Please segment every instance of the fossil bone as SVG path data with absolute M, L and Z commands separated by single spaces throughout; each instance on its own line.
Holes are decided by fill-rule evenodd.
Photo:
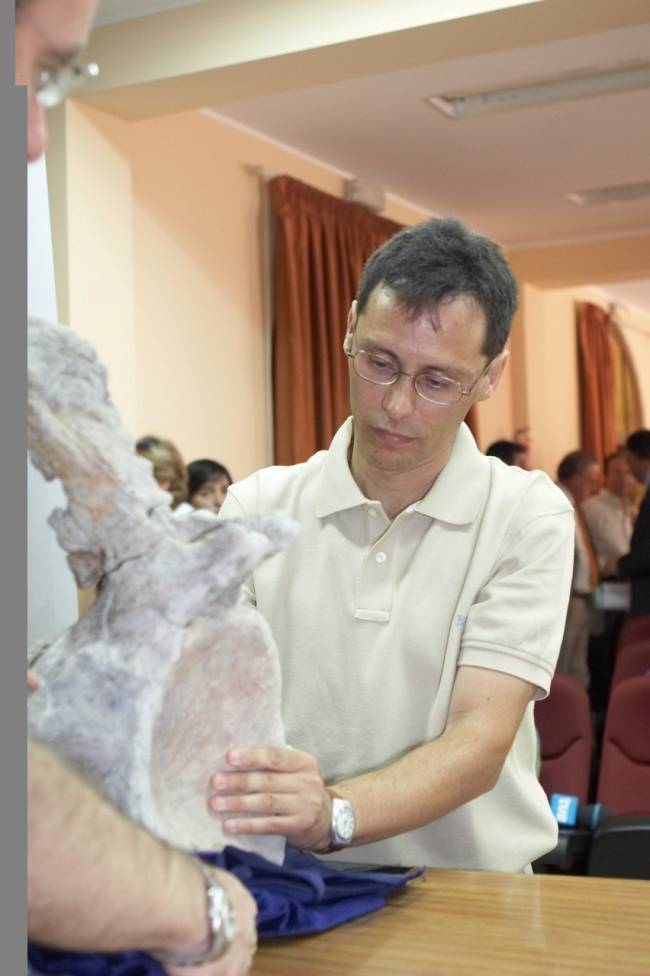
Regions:
M 80 620 L 40 653 L 32 665 L 41 683 L 29 696 L 28 730 L 84 771 L 119 808 L 170 842 L 186 848 L 221 849 L 225 843 L 221 817 L 207 808 L 209 774 L 225 767 L 224 754 L 229 745 L 283 745 L 285 741 L 280 712 L 280 673 L 278 656 L 268 626 L 257 611 L 239 604 L 240 585 L 257 564 L 290 543 L 296 526 L 281 514 L 252 521 L 221 521 L 200 512 L 181 519 L 172 517 L 168 495 L 155 484 L 149 461 L 137 456 L 108 394 L 106 372 L 89 344 L 71 329 L 30 320 L 28 332 L 28 435 L 32 461 L 48 479 L 60 478 L 68 501 L 66 511 L 56 510 L 49 519 L 81 589 L 100 584 L 97 600 Z M 228 836 L 228 841 L 278 862 L 284 857 L 284 838 Z

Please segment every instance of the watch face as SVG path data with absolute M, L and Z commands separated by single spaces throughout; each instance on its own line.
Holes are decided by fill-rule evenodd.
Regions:
M 228 899 L 227 903 L 227 907 L 223 917 L 223 930 L 224 936 L 228 944 L 232 943 L 236 935 L 237 930 L 234 910 Z
M 356 825 L 354 813 L 349 802 L 341 799 L 333 799 L 332 804 L 332 832 L 334 836 L 334 840 L 339 843 L 348 844 L 352 839 Z

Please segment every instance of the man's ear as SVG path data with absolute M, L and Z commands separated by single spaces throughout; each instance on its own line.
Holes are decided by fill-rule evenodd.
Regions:
M 504 371 L 506 363 L 509 357 L 509 351 L 505 350 L 495 358 L 479 385 L 479 392 L 475 402 L 477 402 L 489 399 L 493 394 L 498 386 Z
M 352 303 L 348 314 L 346 332 L 343 345 L 343 351 L 347 354 L 352 351 L 352 341 L 356 327 L 357 315 L 356 311 L 357 307 L 357 302 L 355 298 Z

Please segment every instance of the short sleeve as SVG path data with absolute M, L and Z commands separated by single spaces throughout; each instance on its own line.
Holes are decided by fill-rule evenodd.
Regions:
M 539 687 L 535 698 L 545 697 L 548 692 L 558 656 L 563 634 L 573 569 L 575 535 L 573 514 L 569 509 L 538 516 L 506 535 L 491 576 L 479 593 L 468 613 L 461 644 L 458 665 L 481 667 L 501 671 L 523 679 Z

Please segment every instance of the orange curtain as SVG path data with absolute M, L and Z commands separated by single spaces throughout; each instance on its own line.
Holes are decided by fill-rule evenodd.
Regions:
M 611 325 L 608 314 L 604 309 L 590 303 L 581 303 L 579 307 L 577 328 L 581 435 L 582 448 L 592 453 L 602 462 L 605 456 L 617 449 L 615 410 L 614 367 L 610 343 Z
M 328 447 L 333 435 L 349 413 L 347 360 L 342 350 L 348 312 L 365 262 L 375 249 L 400 230 L 401 225 L 374 214 L 357 205 L 329 195 L 287 176 L 279 176 L 269 182 L 268 190 L 274 221 L 274 415 L 275 464 L 291 464 L 303 461 L 316 451 Z M 470 424 L 476 438 L 476 422 Z
M 643 417 L 638 380 L 636 372 L 627 343 L 618 325 L 614 320 L 610 319 L 610 330 L 609 335 L 614 377 L 614 407 L 616 440 L 621 445 L 630 433 L 643 427 Z

